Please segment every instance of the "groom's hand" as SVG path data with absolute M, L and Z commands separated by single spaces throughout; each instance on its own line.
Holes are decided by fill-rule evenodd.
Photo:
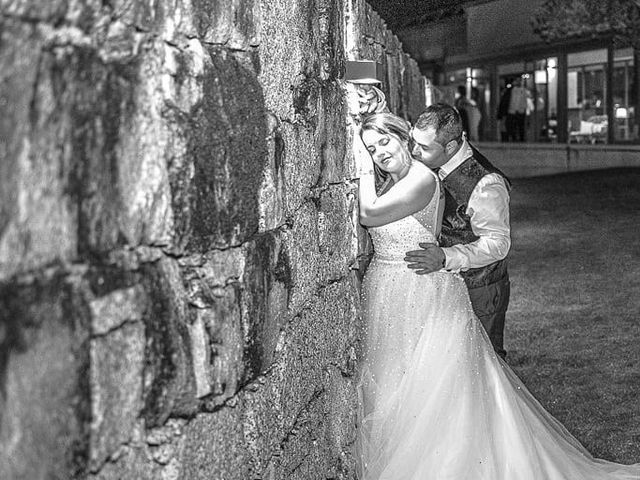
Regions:
M 441 270 L 444 266 L 446 258 L 444 251 L 435 244 L 425 243 L 418 243 L 422 250 L 407 251 L 404 260 L 408 263 L 407 268 L 414 269 L 416 274 L 426 274 Z

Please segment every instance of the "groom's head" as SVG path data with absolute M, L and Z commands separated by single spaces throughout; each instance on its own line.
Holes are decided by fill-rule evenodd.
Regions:
M 462 135 L 463 131 L 461 118 L 457 110 L 452 106 L 442 103 L 438 103 L 428 107 L 419 117 L 411 131 L 412 147 L 412 154 L 418 159 L 431 168 L 439 168 L 450 160 L 460 148 L 462 144 Z

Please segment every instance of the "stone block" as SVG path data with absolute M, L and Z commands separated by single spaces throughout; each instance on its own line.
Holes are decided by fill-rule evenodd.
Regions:
M 88 41 L 49 27 L 35 28 L 18 20 L 3 19 L 2 46 L 2 89 L 7 107 L 1 129 L 2 178 L 8 179 L 0 189 L 0 251 L 2 255 L 1 276 L 23 269 L 32 269 L 55 260 L 72 261 L 79 251 L 99 253 L 124 244 L 166 245 L 170 242 L 173 222 L 165 154 L 168 149 L 165 139 L 172 138 L 160 113 L 165 104 L 161 88 L 162 56 L 152 48 L 143 55 L 138 47 L 142 40 L 133 25 L 143 26 L 142 19 L 156 14 L 125 5 L 112 5 L 122 16 L 110 23 L 104 39 L 96 30 L 96 41 L 105 40 L 102 46 L 93 51 Z M 6 7 L 29 16 L 32 8 L 28 2 L 14 2 Z M 65 15 L 78 6 L 61 6 L 57 9 Z M 116 52 L 113 42 L 123 45 L 121 54 Z M 37 85 L 32 89 L 24 89 L 25 82 Z M 37 14 L 49 15 L 45 9 Z
M 181 459 L 185 446 L 185 439 L 183 435 L 183 430 L 188 421 L 181 419 L 170 419 L 165 425 L 159 428 L 148 431 L 146 438 L 149 453 L 154 462 L 161 467 L 155 478 L 162 480 L 180 480 L 182 471 Z
M 200 414 L 185 427 L 185 445 L 180 462 L 182 466 L 181 478 L 187 478 L 191 480 L 209 480 L 213 478 L 218 478 L 228 480 L 244 480 L 258 477 L 252 471 L 251 467 L 254 462 L 244 436 L 245 427 L 250 419 L 245 417 L 241 408 L 222 408 L 214 414 Z
M 211 64 L 205 65 L 203 99 L 192 109 L 187 142 L 188 161 L 172 177 L 173 210 L 182 215 L 181 224 L 177 226 L 177 244 L 186 245 L 187 253 L 202 252 L 212 248 L 224 248 L 242 243 L 256 231 L 258 226 L 258 196 L 262 173 L 267 157 L 266 137 L 267 132 L 261 87 L 257 81 L 249 57 L 219 49 L 210 48 Z
M 84 29 L 89 29 L 96 12 L 99 8 L 99 2 L 95 0 L 80 2 L 71 2 L 63 0 L 53 0 L 44 4 L 35 0 L 7 0 L 2 2 L 2 12 L 3 16 L 26 19 L 35 22 L 44 22 L 52 24 L 60 24 L 67 22 Z
M 191 38 L 179 45 L 166 42 L 158 46 L 158 53 L 162 61 L 162 70 L 159 76 L 165 108 L 163 112 L 169 127 L 176 130 L 167 139 L 167 148 L 171 147 L 166 157 L 170 166 L 175 163 L 179 164 L 186 152 L 185 131 L 189 126 L 188 115 L 202 100 L 204 86 L 203 79 L 205 72 L 205 66 L 211 69 L 211 58 L 201 41 L 196 38 Z M 173 146 L 175 142 L 179 147 Z
M 349 176 L 349 166 L 345 161 L 347 150 L 346 119 L 347 113 L 344 98 L 344 90 L 337 82 L 325 83 L 319 95 L 318 119 L 317 128 L 315 132 L 316 146 L 320 159 L 320 178 L 317 183 L 321 185 L 340 182 Z
M 426 107 L 426 90 L 425 79 L 422 75 L 416 62 L 412 58 L 403 53 L 404 63 L 404 74 L 402 77 L 401 94 L 404 107 L 405 117 L 413 124 Z
M 99 298 L 90 301 L 89 305 L 91 310 L 92 326 L 92 335 L 104 335 L 120 327 L 127 322 L 137 322 L 141 320 L 147 307 L 146 293 L 141 286 L 137 285 L 126 289 L 118 290 Z
M 153 52 L 120 62 L 105 63 L 98 54 L 88 49 L 77 48 L 46 59 L 45 68 L 51 75 L 50 83 L 59 87 L 52 99 L 56 105 L 58 118 L 53 120 L 61 136 L 64 156 L 57 161 L 68 167 L 63 177 L 68 198 L 79 205 L 78 220 L 78 243 L 82 253 L 100 253 L 125 245 L 167 245 L 171 240 L 173 221 L 168 175 L 164 156 L 168 134 L 161 111 L 165 101 L 161 91 L 159 54 Z
M 311 189 L 321 185 L 321 157 L 316 140 L 315 132 L 311 129 L 300 124 L 283 123 L 281 128 L 284 150 L 283 154 L 284 162 L 283 168 L 285 184 L 284 189 L 286 193 L 285 209 L 285 218 L 289 220 L 293 218 L 312 195 Z
M 287 319 L 289 303 L 289 297 L 293 283 L 290 259 L 284 247 L 282 236 L 275 233 L 260 236 L 246 246 L 246 264 L 240 302 L 242 315 L 242 327 L 245 337 L 244 354 L 247 371 L 244 379 L 248 380 L 260 374 L 272 364 L 278 342 L 280 331 Z
M 135 74 L 139 80 L 132 86 L 132 102 L 130 114 L 124 114 L 117 133 L 118 139 L 115 148 L 115 188 L 116 200 L 122 206 L 118 218 L 118 227 L 127 244 L 132 245 L 169 245 L 173 231 L 173 211 L 171 207 L 171 195 L 165 154 L 170 133 L 163 117 L 164 97 L 161 91 L 161 77 L 162 67 L 159 50 L 152 50 L 149 54 L 141 55 L 139 65 Z M 119 82 L 123 83 L 122 77 Z
M 339 2 L 334 0 L 320 0 L 311 5 L 316 9 L 311 11 L 311 16 L 313 23 L 317 22 L 317 26 L 316 43 L 319 54 L 319 77 L 321 81 L 325 81 L 329 80 L 333 81 L 342 77 L 344 65 L 344 31 L 342 27 L 345 23 L 343 2 Z
M 217 0 L 213 1 L 199 0 L 193 0 L 193 15 L 198 34 L 201 39 L 208 43 L 223 45 L 228 48 L 236 50 L 247 50 L 260 44 L 260 22 L 261 4 L 260 0 Z
M 0 285 L 0 322 L 3 326 L 4 333 L 0 348 L 0 478 L 14 479 L 73 478 L 85 471 L 88 452 L 88 437 L 86 426 L 89 417 L 88 396 L 88 354 L 87 349 L 88 327 L 83 319 L 86 308 L 80 292 L 64 276 L 54 275 L 47 278 L 43 277 L 25 284 Z
M 267 152 L 268 158 L 262 173 L 262 182 L 259 191 L 259 232 L 263 233 L 280 227 L 285 223 L 286 197 L 284 171 L 284 163 L 285 145 L 281 130 L 280 120 L 274 115 L 268 112 L 267 119 L 268 135 L 267 140 Z
M 402 77 L 404 73 L 404 66 L 402 63 L 402 58 L 398 55 L 394 55 L 387 51 L 386 54 L 385 68 L 387 75 L 385 92 L 388 105 L 390 111 L 400 116 L 404 116 L 405 113 L 401 95 Z
M 236 295 L 233 291 L 229 291 L 227 297 L 218 296 L 214 308 L 210 309 L 199 310 L 195 313 L 196 319 L 189 328 L 190 334 L 196 391 L 198 398 L 208 397 L 204 400 L 204 409 L 209 410 L 215 409 L 237 393 L 240 387 L 245 371 L 245 363 L 243 358 L 244 346 L 240 315 Z
M 71 261 L 77 255 L 77 206 L 67 194 L 71 165 L 63 149 L 68 122 L 64 117 L 64 109 L 57 101 L 57 87 L 52 78 L 49 55 L 40 53 L 43 47 L 43 40 L 32 26 L 9 19 L 3 19 L 0 35 L 0 103 L 3 113 L 0 120 L 0 281 L 22 271 L 31 270 L 56 261 Z M 24 88 L 29 84 L 34 88 Z
M 273 360 L 280 332 L 287 315 L 288 293 L 291 283 L 289 264 L 279 235 L 267 234 L 258 237 L 243 248 L 243 256 L 239 258 L 240 249 L 230 256 L 231 251 L 212 253 L 200 259 L 199 266 L 183 267 L 191 305 L 195 307 L 192 322 L 189 327 L 191 349 L 198 397 L 203 397 L 206 410 L 216 408 L 237 393 L 240 386 L 254 379 L 270 366 Z M 235 269 L 240 266 L 244 269 L 240 272 Z
M 201 315 L 198 315 L 196 319 L 192 324 L 188 326 L 191 349 L 196 390 L 196 395 L 199 399 L 213 393 L 212 383 L 211 360 L 211 350 L 208 336 L 206 332 L 204 322 Z
M 208 308 L 215 302 L 215 292 L 231 284 L 243 283 L 244 279 L 245 261 L 245 251 L 243 247 L 220 250 L 213 250 L 201 255 L 192 255 L 178 260 L 182 270 L 183 281 L 187 291 L 187 297 L 190 304 L 197 308 Z
M 229 287 L 219 293 L 212 309 L 198 311 L 197 315 L 204 323 L 208 340 L 209 352 L 209 383 L 211 390 L 211 394 L 204 404 L 206 410 L 211 411 L 237 394 L 238 390 L 252 377 L 251 363 L 247 353 L 247 333 L 243 327 L 239 302 L 238 293 L 234 287 Z
M 118 45 L 126 50 L 131 47 L 135 32 L 160 32 L 172 41 L 183 36 L 192 37 L 198 34 L 192 24 L 194 14 L 191 3 L 187 0 L 141 0 L 134 2 L 126 0 L 113 0 L 107 3 L 96 0 L 74 1 L 52 0 L 44 5 L 36 0 L 7 0 L 2 3 L 2 13 L 8 17 L 18 18 L 32 24 L 38 23 L 47 26 L 54 27 L 60 39 L 75 31 L 94 38 L 93 43 L 103 50 L 118 50 Z
M 159 1 L 149 0 L 140 0 L 133 2 L 126 0 L 112 0 L 107 4 L 94 2 L 100 14 L 93 31 L 99 34 L 97 43 L 101 48 L 108 47 L 110 43 L 121 44 L 129 49 L 135 42 L 134 37 L 136 33 L 155 33 L 161 31 L 166 23 L 172 23 L 181 18 L 187 3 L 183 0 L 163 0 Z M 190 33 L 187 27 L 181 32 L 186 35 Z M 183 28 L 189 25 L 182 24 Z M 126 33 L 121 37 L 120 33 Z
M 319 373 L 323 366 L 329 364 L 335 366 L 346 376 L 354 374 L 352 362 L 353 354 L 353 347 L 357 342 L 357 313 L 356 309 L 358 293 L 354 289 L 349 278 L 331 284 L 322 289 L 299 316 L 288 324 L 283 334 L 283 342 L 287 347 L 282 349 L 282 353 L 288 348 L 302 356 L 304 366 L 308 372 L 315 371 Z
M 316 202 L 309 200 L 299 208 L 293 220 L 293 224 L 283 237 L 287 252 L 291 275 L 291 286 L 289 301 L 289 308 L 294 315 L 314 296 L 321 284 L 322 268 L 324 267 L 323 258 L 320 252 L 319 237 L 318 214 Z
M 325 440 L 328 452 L 328 457 L 332 459 L 330 467 L 333 471 L 332 475 L 327 475 L 327 478 L 348 478 L 348 473 L 355 471 L 355 460 L 353 447 L 356 439 L 357 413 L 354 407 L 358 402 L 355 384 L 357 380 L 353 374 L 349 377 L 340 369 L 336 368 L 325 369 L 325 376 L 323 382 L 326 390 L 325 413 Z
M 284 478 L 294 480 L 304 480 L 312 478 L 330 478 L 330 465 L 333 460 L 326 449 L 327 445 L 325 441 L 326 433 L 325 403 L 326 397 L 324 391 L 320 390 L 312 395 L 304 405 L 303 409 L 299 413 L 293 426 L 281 443 L 279 448 L 280 454 L 271 461 L 268 468 L 272 470 L 274 478 Z
M 194 415 L 198 410 L 199 406 L 197 399 L 189 335 L 187 324 L 191 321 L 180 273 L 176 260 L 165 258 L 151 265 L 146 265 L 141 268 L 141 273 L 144 278 L 144 286 L 149 299 L 149 307 L 145 313 L 144 319 L 146 343 L 143 388 L 144 407 L 142 413 L 148 427 L 162 426 L 170 416 Z
M 163 41 L 173 45 L 179 45 L 185 43 L 190 39 L 196 39 L 199 35 L 195 24 L 197 19 L 194 13 L 193 5 L 191 0 L 166 0 L 159 2 L 155 2 L 150 0 L 150 4 L 155 5 L 155 23 L 160 29 L 160 37 Z
M 246 444 L 253 458 L 254 470 L 258 472 L 258 476 L 278 478 L 293 478 L 296 463 L 304 463 L 304 447 L 319 452 L 325 452 L 321 461 L 319 457 L 313 457 L 302 471 L 307 472 L 307 478 L 323 478 L 325 472 L 342 468 L 334 457 L 329 460 L 329 447 L 332 456 L 341 447 L 348 454 L 348 434 L 338 439 L 328 439 L 325 427 L 331 421 L 326 417 L 332 409 L 345 409 L 344 415 L 335 421 L 340 422 L 352 415 L 355 407 L 345 402 L 350 386 L 348 381 L 343 385 L 345 392 L 331 391 L 332 397 L 325 395 L 329 385 L 327 371 L 341 372 L 349 369 L 345 366 L 353 357 L 351 345 L 355 342 L 356 326 L 354 320 L 354 292 L 348 282 L 337 282 L 329 287 L 318 297 L 309 300 L 304 311 L 283 326 L 275 358 L 268 371 L 243 389 L 234 408 L 242 410 L 246 416 L 244 436 Z M 331 428 L 348 430 L 351 426 L 340 423 Z M 352 371 L 343 375 L 354 375 Z
M 102 466 L 100 470 L 91 473 L 85 477 L 88 480 L 123 480 L 127 479 L 144 480 L 177 480 L 178 477 L 173 476 L 173 478 L 165 476 L 165 468 L 155 462 L 150 457 L 150 452 L 142 446 L 137 445 L 133 447 L 127 446 L 122 447 L 117 457 Z
M 357 233 L 357 225 L 354 225 L 354 220 L 357 221 L 357 207 L 354 197 L 356 193 L 354 187 L 348 184 L 340 183 L 321 190 L 319 200 L 318 223 L 319 245 L 319 251 L 323 258 L 324 267 L 320 269 L 320 283 L 326 284 L 348 276 L 348 270 L 355 261 L 359 252 L 355 247 L 354 237 Z
M 126 324 L 106 334 L 91 339 L 90 354 L 91 416 L 90 470 L 95 472 L 123 445 L 129 442 L 132 432 L 132 428 L 139 416 L 142 406 L 142 396 L 145 340 L 144 325 L 140 322 Z
M 183 435 L 183 430 L 187 420 L 179 419 L 170 419 L 165 425 L 156 428 L 148 429 L 145 438 L 146 443 L 150 446 L 160 446 L 173 443 Z
M 260 68 L 258 78 L 264 89 L 265 108 L 281 120 L 293 121 L 295 116 L 294 97 L 293 92 L 294 86 L 300 77 L 305 77 L 306 65 L 317 65 L 318 52 L 312 46 L 312 32 L 308 25 L 314 22 L 309 11 L 307 11 L 300 1 L 276 0 L 262 3 L 261 12 L 261 40 L 258 52 Z M 313 78 L 317 76 L 311 73 L 307 76 Z

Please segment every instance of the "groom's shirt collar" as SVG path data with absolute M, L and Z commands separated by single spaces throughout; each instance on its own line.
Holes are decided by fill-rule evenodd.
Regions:
M 442 180 L 452 172 L 466 160 L 472 156 L 473 152 L 471 147 L 467 140 L 463 136 L 463 140 L 461 148 L 458 151 L 449 161 L 440 167 L 438 174 Z

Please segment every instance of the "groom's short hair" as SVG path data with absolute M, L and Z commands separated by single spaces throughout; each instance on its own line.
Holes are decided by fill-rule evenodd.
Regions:
M 415 124 L 414 128 L 420 130 L 425 130 L 429 128 L 434 128 L 436 133 L 436 141 L 443 146 L 452 140 L 461 138 L 463 130 L 462 123 L 460 115 L 456 109 L 452 106 L 444 103 L 437 103 L 427 107 L 424 111 L 418 118 Z

